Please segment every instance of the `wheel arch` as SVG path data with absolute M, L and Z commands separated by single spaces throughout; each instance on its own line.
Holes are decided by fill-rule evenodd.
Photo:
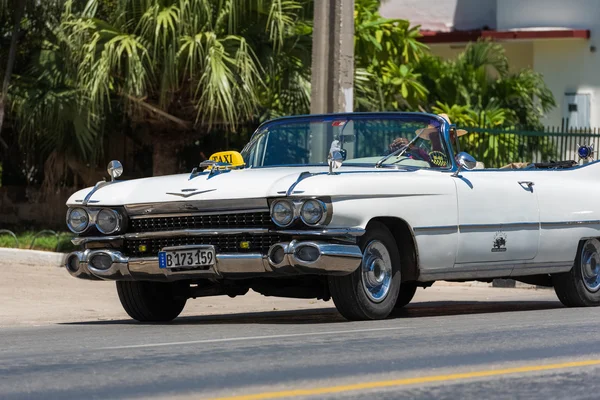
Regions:
M 401 273 L 402 281 L 417 281 L 419 274 L 419 254 L 416 240 L 414 232 L 409 224 L 405 220 L 398 217 L 376 217 L 371 219 L 367 225 L 367 230 L 370 223 L 376 221 L 384 224 L 391 232 L 402 255 L 403 260 Z M 410 243 L 412 250 L 411 254 L 406 254 L 405 250 L 406 248 L 405 243 Z

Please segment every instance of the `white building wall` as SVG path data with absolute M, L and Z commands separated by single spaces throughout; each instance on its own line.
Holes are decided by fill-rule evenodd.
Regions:
M 480 29 L 486 26 L 490 29 L 495 29 L 496 23 L 496 0 L 383 0 L 380 9 L 380 14 L 387 18 L 397 18 L 409 20 L 412 25 L 420 25 L 423 30 L 443 31 Z
M 548 114 L 545 121 L 549 125 L 560 126 L 566 113 L 564 104 L 566 93 L 590 94 L 590 115 L 589 126 L 600 127 L 600 54 L 592 49 L 600 43 L 600 0 L 498 0 L 497 11 L 497 22 L 498 30 L 537 28 L 541 27 L 552 28 L 588 29 L 592 32 L 589 40 L 574 39 L 566 40 L 537 40 L 533 42 L 533 69 L 543 74 L 545 81 L 555 96 L 557 107 Z
M 505 30 L 538 27 L 564 27 L 574 29 L 590 29 L 599 24 L 600 14 L 600 0 L 497 0 L 497 30 Z

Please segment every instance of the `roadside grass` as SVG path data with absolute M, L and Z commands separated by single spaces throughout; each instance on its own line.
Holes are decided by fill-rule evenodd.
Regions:
M 71 232 L 57 232 L 58 238 L 52 233 L 41 234 L 36 238 L 32 249 L 55 252 L 58 244 L 58 252 L 69 252 L 76 248 L 70 241 L 74 236 Z M 30 231 L 24 231 L 16 234 L 19 244 L 18 248 L 25 249 L 29 249 L 36 234 L 40 232 Z M 17 244 L 13 236 L 4 232 L 0 232 L 0 247 L 9 248 L 16 248 Z

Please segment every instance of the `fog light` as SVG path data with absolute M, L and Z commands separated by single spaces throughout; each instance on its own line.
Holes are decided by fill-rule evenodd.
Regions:
M 296 250 L 295 254 L 298 259 L 305 262 L 313 262 L 317 260 L 320 256 L 320 252 L 316 247 L 310 246 L 303 246 Z
M 285 251 L 283 247 L 280 245 L 278 245 L 271 249 L 269 256 L 269 259 L 271 263 L 277 265 L 282 263 L 284 259 L 285 255 Z
M 74 253 L 67 258 L 65 265 L 68 270 L 74 273 L 78 271 L 80 267 L 79 260 L 79 259 Z
M 89 262 L 91 267 L 92 267 L 99 270 L 108 270 L 112 265 L 112 260 L 110 256 L 105 254 L 98 254 L 93 256 L 92 256 Z

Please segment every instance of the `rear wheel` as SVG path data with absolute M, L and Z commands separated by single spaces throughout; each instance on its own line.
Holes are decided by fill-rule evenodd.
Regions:
M 390 230 L 383 224 L 378 222 L 371 222 L 365 235 L 361 238 L 360 245 L 363 252 L 363 259 L 360 267 L 350 275 L 329 277 L 329 283 L 331 295 L 338 311 L 348 320 L 370 320 L 386 318 L 392 311 L 397 301 L 401 278 L 400 269 L 400 254 Z
M 572 307 L 595 306 L 600 305 L 600 241 L 596 239 L 590 239 L 585 241 L 579 246 L 577 255 L 574 266 L 569 272 L 553 275 L 553 282 L 556 294 L 560 300 L 565 306 Z
M 151 282 L 139 281 L 116 281 L 118 295 L 122 305 L 129 316 L 134 319 L 141 322 L 165 322 L 173 320 L 182 312 L 187 300 L 185 297 L 177 297 L 174 283 Z
M 417 290 L 417 286 L 416 282 L 403 282 L 400 287 L 399 294 L 395 306 L 396 309 L 400 309 L 409 304 L 412 300 Z

